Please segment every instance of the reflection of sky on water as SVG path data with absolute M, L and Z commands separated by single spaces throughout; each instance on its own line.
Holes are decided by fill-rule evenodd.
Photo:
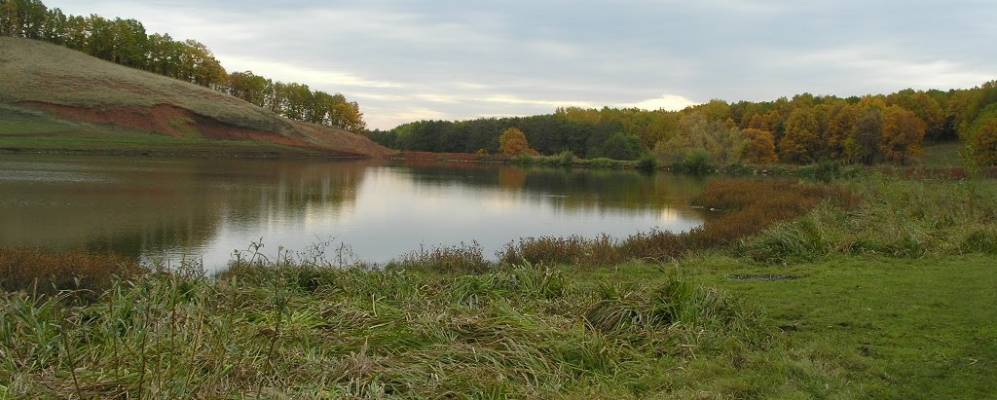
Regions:
M 595 236 L 603 233 L 618 237 L 653 229 L 686 231 L 701 224 L 701 215 L 687 204 L 703 183 L 666 175 L 647 177 L 635 173 L 499 167 L 411 167 L 320 161 L 157 160 L 110 158 L 48 158 L 35 164 L 30 156 L 12 160 L 0 160 L 8 179 L 0 179 L 0 191 L 8 201 L 0 201 L 0 246 L 40 246 L 60 249 L 81 247 L 143 256 L 149 259 L 178 259 L 182 254 L 202 258 L 209 268 L 218 268 L 231 259 L 232 253 L 262 239 L 267 254 L 273 255 L 279 247 L 299 252 L 323 242 L 346 243 L 362 261 L 383 262 L 423 246 L 455 245 L 476 240 L 489 257 L 510 240 L 533 236 Z M 44 177 L 77 177 L 57 180 Z
M 563 204 L 570 194 L 539 194 L 493 187 L 470 187 L 454 181 L 425 184 L 414 181 L 405 173 L 393 168 L 370 168 L 356 192 L 356 200 L 346 207 L 341 204 L 308 204 L 302 212 L 289 212 L 281 207 L 271 207 L 250 218 L 228 217 L 210 243 L 202 248 L 207 264 L 225 263 L 234 248 L 245 248 L 246 244 L 263 238 L 271 256 L 278 245 L 299 251 L 308 245 L 331 240 L 349 245 L 362 261 L 384 262 L 421 246 L 456 245 L 462 242 L 478 241 L 488 256 L 492 255 L 506 243 L 516 238 L 547 235 L 562 236 L 576 235 L 593 236 L 604 233 L 617 237 L 624 237 L 635 232 L 656 229 L 687 232 L 702 222 L 692 211 L 647 206 L 631 209 L 606 207 L 597 203 L 569 208 Z

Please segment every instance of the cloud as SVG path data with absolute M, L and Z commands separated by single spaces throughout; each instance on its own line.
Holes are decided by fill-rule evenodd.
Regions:
M 447 113 L 432 109 L 426 108 L 412 108 L 396 114 L 393 117 L 403 120 L 433 120 L 444 119 L 447 117 Z
M 219 54 L 218 58 L 222 61 L 227 69 L 234 71 L 241 71 L 250 70 L 264 75 L 270 78 L 287 82 L 295 82 L 316 85 L 343 86 L 373 88 L 403 88 L 403 84 L 387 81 L 369 80 L 347 72 L 338 72 L 328 69 L 311 69 L 280 62 L 270 61 Z
M 479 99 L 482 101 L 496 103 L 520 105 L 543 106 L 547 106 L 552 108 L 561 107 L 574 107 L 591 108 L 596 106 L 595 104 L 587 101 L 563 100 L 555 100 L 529 99 L 511 95 L 494 95 Z
M 431 0 L 295 0 L 291 1 L 233 0 L 45 0 L 48 5 L 73 13 L 135 18 L 145 23 L 148 31 L 168 33 L 179 39 L 194 38 L 209 46 L 228 70 L 249 70 L 274 79 L 299 82 L 327 92 L 339 92 L 359 102 L 371 127 L 386 128 L 420 118 L 462 119 L 490 115 L 529 115 L 549 112 L 560 106 L 601 107 L 605 105 L 651 109 L 679 109 L 705 99 L 766 100 L 807 91 L 822 94 L 852 95 L 885 92 L 907 87 L 944 89 L 973 86 L 997 77 L 997 54 L 989 44 L 997 38 L 997 24 L 987 23 L 997 17 L 997 2 L 978 0 L 870 1 L 864 0 L 815 1 L 751 0 L 622 0 L 609 5 L 604 2 L 553 0 L 510 0 L 499 2 L 442 2 Z
M 682 96 L 665 94 L 660 97 L 644 100 L 636 103 L 622 104 L 618 105 L 621 107 L 630 108 L 637 108 L 647 110 L 659 110 L 678 111 L 701 103 L 694 101 Z
M 870 83 L 882 86 L 893 87 L 942 88 L 970 87 L 993 78 L 993 75 L 953 61 L 922 56 L 905 58 L 892 55 L 889 46 L 875 47 L 865 45 L 837 47 L 784 57 L 785 63 L 795 69 L 825 68 L 840 70 L 839 75 L 861 76 L 866 84 Z

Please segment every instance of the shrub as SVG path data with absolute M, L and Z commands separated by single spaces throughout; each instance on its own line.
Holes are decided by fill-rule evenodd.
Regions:
M 484 257 L 481 246 L 475 241 L 470 244 L 462 243 L 458 246 L 421 248 L 404 255 L 402 259 L 389 267 L 399 267 L 428 270 L 445 273 L 483 273 L 488 271 L 491 265 Z
M 652 172 L 656 171 L 659 167 L 658 159 L 651 154 L 646 154 L 637 161 L 636 168 L 641 171 L 648 172 Z
M 713 169 L 710 155 L 707 151 L 699 149 L 691 151 L 672 165 L 673 171 L 697 175 L 705 175 L 710 173 Z
M 622 132 L 617 132 L 608 138 L 596 152 L 598 154 L 604 157 L 617 160 L 633 160 L 639 158 L 641 151 L 641 147 L 639 139 L 634 136 L 628 135 Z
M 721 292 L 694 286 L 670 276 L 665 282 L 651 289 L 621 287 L 604 285 L 598 289 L 596 301 L 585 310 L 585 318 L 588 328 L 605 333 L 635 333 L 666 330 L 682 327 L 697 330 L 707 329 L 712 332 L 725 331 L 738 331 L 751 327 L 752 315 L 739 304 Z
M 565 150 L 554 156 L 554 164 L 565 167 L 570 167 L 574 165 L 578 158 L 569 150 Z
M 997 254 L 997 229 L 991 227 L 990 229 L 982 228 L 974 230 L 969 234 L 967 235 L 962 244 L 963 252 L 977 252 L 991 254 Z

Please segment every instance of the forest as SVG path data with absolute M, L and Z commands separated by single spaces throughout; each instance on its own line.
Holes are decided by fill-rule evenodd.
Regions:
M 804 164 L 826 161 L 860 164 L 890 163 L 909 164 L 922 154 L 924 143 L 962 141 L 966 160 L 977 166 L 997 165 L 997 80 L 970 89 L 917 91 L 909 89 L 890 94 L 845 98 L 807 94 L 765 102 L 728 102 L 717 100 L 678 111 L 605 108 L 599 109 L 559 108 L 553 114 L 512 118 L 487 118 L 464 121 L 419 121 L 403 125 L 389 131 L 374 130 L 367 134 L 376 141 L 391 148 L 416 151 L 502 153 L 499 137 L 510 127 L 525 133 L 530 149 L 546 155 L 568 152 L 587 158 L 635 159 L 651 154 L 666 162 L 676 163 L 693 158 L 708 158 L 711 163 L 719 165 L 738 163 L 763 164 L 776 162 Z
M 290 119 L 332 126 L 356 132 L 364 131 L 366 126 L 358 104 L 349 101 L 341 94 L 331 94 L 311 89 L 305 84 L 279 82 L 247 71 L 229 73 L 205 45 L 194 40 L 177 40 L 166 34 L 148 33 L 142 23 L 134 19 L 108 18 L 96 15 L 83 16 L 67 15 L 57 8 L 48 8 L 40 0 L 0 0 L 0 36 L 20 37 L 54 43 L 118 64 L 147 71 L 207 87 L 242 99 Z

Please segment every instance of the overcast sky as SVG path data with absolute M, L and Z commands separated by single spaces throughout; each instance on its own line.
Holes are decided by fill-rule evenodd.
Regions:
M 280 80 L 306 83 L 314 89 L 341 93 L 359 102 L 370 127 L 384 128 L 419 119 L 446 119 L 550 113 L 558 106 L 636 106 L 649 109 L 678 108 L 716 98 L 727 100 L 769 100 L 798 93 L 849 95 L 886 92 L 906 88 L 941 88 L 970 87 L 997 78 L 997 0 L 902 1 L 850 0 L 631 0 L 609 1 L 559 0 L 395 0 L 334 1 L 47 0 L 46 4 L 73 14 L 88 14 L 139 19 L 150 32 L 165 32 L 177 39 L 193 38 L 208 45 L 229 71 L 246 70 Z

